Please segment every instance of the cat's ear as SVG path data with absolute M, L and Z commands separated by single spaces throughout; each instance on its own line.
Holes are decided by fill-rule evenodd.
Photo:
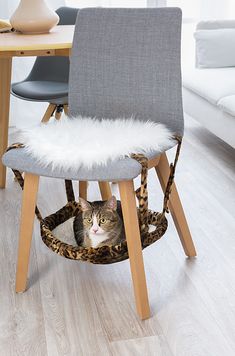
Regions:
M 113 196 L 108 200 L 106 201 L 105 206 L 107 209 L 110 209 L 115 211 L 117 208 L 117 201 L 115 196 Z
M 87 201 L 80 197 L 79 198 L 79 204 L 81 205 L 82 211 L 92 210 L 91 209 L 92 207 L 91 206 Z

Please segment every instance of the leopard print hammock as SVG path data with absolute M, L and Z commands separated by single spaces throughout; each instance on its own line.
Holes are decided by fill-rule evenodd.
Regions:
M 40 223 L 41 235 L 42 240 L 51 250 L 64 257 L 69 259 L 76 260 L 87 261 L 94 264 L 108 264 L 122 261 L 129 258 L 128 253 L 127 242 L 125 241 L 113 246 L 104 246 L 96 248 L 89 247 L 75 246 L 63 242 L 53 235 L 53 230 L 58 226 L 81 212 L 81 207 L 77 201 L 76 203 L 71 180 L 65 180 L 65 186 L 68 203 L 59 210 L 49 216 L 42 218 L 41 213 L 36 205 L 35 213 Z M 148 209 L 148 195 L 147 186 L 148 164 L 148 160 L 143 154 L 133 154 L 131 157 L 139 162 L 142 166 L 141 177 L 141 186 L 137 189 L 136 194 L 138 201 L 138 214 L 142 248 L 143 249 L 150 245 L 161 238 L 167 230 L 168 223 L 165 214 L 168 210 L 168 202 L 174 178 L 175 170 L 180 151 L 181 141 L 181 137 L 174 137 L 178 142 L 174 163 L 170 165 L 170 173 L 165 192 L 162 212 L 155 212 Z M 24 179 L 19 171 L 13 170 L 15 177 L 23 190 L 24 185 Z M 23 147 L 25 145 L 17 143 L 10 146 L 7 150 Z M 155 226 L 155 230 L 149 233 L 149 225 Z

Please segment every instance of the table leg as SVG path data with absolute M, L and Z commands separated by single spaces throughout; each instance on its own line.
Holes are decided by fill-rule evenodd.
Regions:
M 9 118 L 10 96 L 11 76 L 12 58 L 0 58 L 0 188 L 5 188 L 6 180 L 6 168 L 2 164 L 1 158 L 7 147 L 8 141 L 8 132 Z

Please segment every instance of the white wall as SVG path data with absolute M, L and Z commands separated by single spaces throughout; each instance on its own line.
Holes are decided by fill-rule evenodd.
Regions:
M 146 7 L 146 1 L 148 0 L 66 0 L 66 4 L 69 6 L 81 8 L 88 7 L 94 7 L 98 6 L 107 7 Z

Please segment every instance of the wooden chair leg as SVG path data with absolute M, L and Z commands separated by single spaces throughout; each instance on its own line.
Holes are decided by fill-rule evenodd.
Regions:
M 86 181 L 79 181 L 79 197 L 83 198 L 83 199 L 87 200 L 87 194 L 88 182 Z
M 119 183 L 119 189 L 120 193 L 123 216 L 128 249 L 133 283 L 135 296 L 136 304 L 137 311 L 141 319 L 146 319 L 150 317 L 150 312 L 147 289 L 142 251 L 138 219 L 133 181 L 124 181 Z
M 56 105 L 54 104 L 49 104 L 45 113 L 41 121 L 42 122 L 44 123 L 49 121 L 54 112 L 56 108 Z
M 56 120 L 60 120 L 62 113 L 62 111 L 57 111 L 56 109 L 55 114 L 55 116 Z
M 18 257 L 16 276 L 16 292 L 23 292 L 26 288 L 28 268 L 29 262 L 31 242 L 32 238 L 33 228 L 35 213 L 35 209 L 38 187 L 39 180 L 39 176 L 33 175 L 25 172 L 25 181 L 24 185 L 22 206 L 21 215 L 20 232 L 19 236 Z
M 185 253 L 188 257 L 192 257 L 196 256 L 196 251 L 187 222 L 184 212 L 177 190 L 175 183 L 173 183 L 169 203 L 169 208 L 171 213 L 179 236 Z M 162 154 L 158 164 L 155 168 L 161 185 L 164 192 L 166 186 L 169 175 L 169 165 L 166 153 Z
M 102 199 L 103 200 L 107 200 L 111 198 L 112 197 L 112 193 L 109 182 L 101 181 L 97 182 L 99 183 L 99 187 Z
M 64 105 L 64 112 L 67 116 L 68 114 L 68 105 Z

